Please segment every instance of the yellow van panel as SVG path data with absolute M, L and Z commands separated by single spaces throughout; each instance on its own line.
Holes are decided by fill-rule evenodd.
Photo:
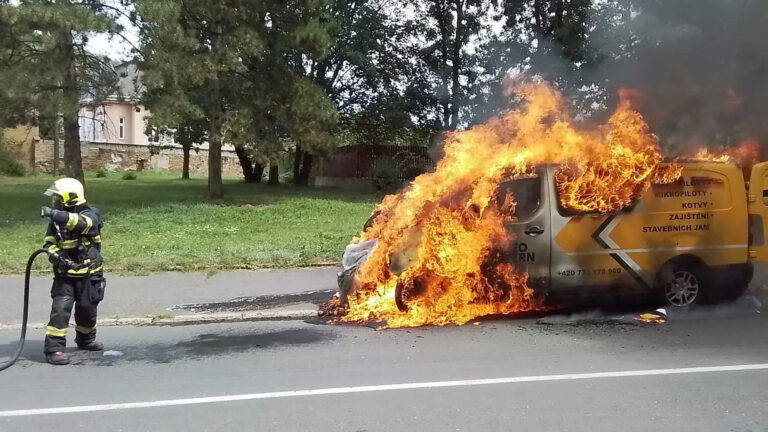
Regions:
M 727 173 L 708 169 L 684 169 L 681 178 L 675 182 L 663 185 L 653 185 L 643 198 L 643 211 L 648 213 L 663 212 L 704 212 L 716 210 L 730 210 L 734 201 L 732 182 Z M 743 182 L 740 173 L 737 177 L 733 177 L 738 171 L 733 167 L 732 173 L 733 181 Z M 737 199 L 742 200 L 745 198 L 741 195 Z M 724 169 L 729 165 L 723 165 Z
M 746 262 L 746 248 L 748 235 L 746 198 L 742 173 L 735 166 L 726 164 L 692 164 L 686 165 L 679 181 L 668 185 L 655 185 L 649 189 L 633 212 L 619 215 L 620 220 L 610 232 L 605 234 L 622 250 L 650 250 L 654 256 L 643 260 L 646 264 L 637 263 L 640 267 L 651 269 L 657 267 L 676 255 L 687 253 L 696 255 L 709 265 L 741 263 Z
M 687 253 L 694 255 L 701 259 L 706 264 L 712 266 L 721 265 L 738 264 L 745 263 L 747 259 L 745 249 L 745 247 L 733 247 L 731 248 L 720 248 L 698 249 L 687 251 L 676 250 L 672 249 L 637 252 L 628 252 L 627 254 L 632 261 L 640 268 L 647 272 L 655 274 L 662 265 L 671 259 L 682 254 Z
M 591 272 L 611 268 L 609 253 L 620 252 L 631 259 L 629 265 L 649 276 L 656 273 L 659 267 L 673 257 L 684 254 L 695 255 L 709 265 L 746 263 L 748 235 L 746 194 L 742 173 L 735 165 L 711 163 L 684 164 L 683 174 L 677 182 L 666 185 L 655 185 L 647 190 L 635 206 L 620 212 L 599 216 L 588 215 L 570 217 L 559 232 L 555 233 L 554 241 L 576 266 Z
M 605 220 L 606 216 L 601 215 L 599 216 L 579 216 L 571 217 L 566 224 L 556 235 L 554 239 L 555 243 L 565 252 L 585 252 L 602 250 L 599 244 L 595 242 L 591 236 Z
M 768 244 L 766 237 L 768 218 L 768 162 L 764 162 L 755 165 L 752 169 L 750 178 L 748 203 L 750 216 L 750 248 L 749 255 L 751 260 L 764 263 L 768 261 Z

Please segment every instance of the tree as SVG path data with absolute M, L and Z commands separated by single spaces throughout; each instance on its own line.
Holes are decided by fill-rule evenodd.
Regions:
M 193 147 L 200 144 L 205 141 L 205 123 L 199 119 L 193 119 L 182 122 L 173 132 L 174 141 L 182 146 L 183 158 L 182 175 L 182 179 L 189 179 L 190 153 Z
M 143 35 L 140 52 L 140 66 L 148 93 L 161 93 L 151 108 L 158 122 L 173 126 L 182 123 L 177 112 L 190 113 L 206 120 L 209 151 L 208 168 L 208 192 L 211 199 L 223 199 L 221 147 L 224 124 L 227 112 L 235 107 L 239 90 L 236 84 L 247 70 L 242 59 L 251 56 L 258 57 L 263 49 L 263 42 L 254 27 L 248 24 L 247 13 L 252 8 L 258 7 L 257 3 L 246 0 L 226 0 L 213 2 L 205 0 L 138 0 L 137 4 Z
M 423 98 L 422 107 L 430 110 L 426 118 L 443 130 L 456 129 L 462 120 L 462 110 L 466 108 L 469 96 L 473 93 L 477 78 L 477 49 L 470 49 L 470 45 L 481 43 L 480 34 L 485 26 L 483 22 L 489 11 L 490 2 L 479 0 L 427 0 L 416 3 L 416 20 L 424 29 L 416 43 L 424 46 L 418 54 L 422 67 L 422 73 L 413 77 L 415 81 L 410 85 L 409 94 Z
M 255 156 L 251 155 L 251 148 L 241 145 L 235 145 L 235 151 L 241 165 L 244 177 L 244 181 L 247 183 L 261 183 L 264 172 L 264 164 L 257 160 Z
M 268 162 L 264 160 L 263 156 L 256 153 L 257 144 L 255 134 L 257 133 L 253 127 L 253 117 L 255 114 L 246 109 L 241 106 L 239 110 L 228 113 L 224 135 L 227 141 L 233 145 L 243 173 L 245 183 L 260 183 L 263 177 L 265 166 Z
M 84 181 L 79 134 L 79 113 L 81 96 L 108 93 L 116 85 L 117 77 L 108 60 L 90 53 L 86 48 L 90 35 L 97 33 L 118 33 L 122 30 L 116 23 L 116 17 L 125 12 L 105 2 L 93 0 L 22 0 L 15 4 L 6 1 L 0 2 L 0 19 L 3 23 L 3 35 L 0 42 L 7 45 L 0 49 L 8 54 L 7 60 L 0 68 L 8 83 L 0 100 L 12 101 L 9 106 L 13 113 L 10 118 L 36 119 L 39 114 L 51 118 L 61 117 L 64 131 L 64 170 L 67 175 Z
M 504 87 L 506 77 L 522 72 L 539 75 L 556 85 L 559 89 L 573 98 L 578 96 L 578 90 L 591 82 L 591 70 L 598 62 L 594 52 L 590 47 L 588 41 L 591 20 L 595 12 L 591 0 L 510 0 L 501 3 L 501 7 L 490 18 L 500 24 L 501 31 L 488 39 L 479 49 L 479 66 L 480 76 L 477 90 L 472 105 L 473 117 L 472 122 L 481 122 L 509 107 L 510 101 Z
M 342 129 L 337 131 L 337 139 L 345 139 L 344 135 L 356 134 L 355 129 L 359 127 L 361 134 L 375 121 L 381 129 L 389 125 L 388 134 L 412 124 L 400 103 L 403 98 L 402 83 L 406 82 L 413 71 L 410 41 L 414 34 L 407 21 L 400 18 L 400 11 L 388 10 L 392 3 L 382 0 L 332 0 L 324 7 L 323 23 L 329 34 L 330 43 L 326 50 L 309 54 L 302 60 L 306 76 L 322 89 L 343 118 Z M 294 181 L 299 184 L 307 184 L 315 153 L 323 151 L 327 146 L 297 141 L 294 154 Z M 404 116 L 393 115 L 397 111 Z M 407 118 L 405 124 L 399 121 Z
M 192 149 L 199 150 L 198 146 L 206 141 L 206 136 L 207 124 L 203 119 L 187 118 L 182 118 L 172 129 L 165 126 L 154 126 L 155 122 L 152 116 L 148 118 L 146 134 L 156 137 L 156 144 L 152 145 L 152 149 L 174 148 L 174 146 L 162 142 L 169 137 L 174 141 L 172 142 L 181 146 L 183 155 L 181 179 L 186 180 L 190 179 L 190 157 Z
M 251 164 L 254 168 L 254 179 L 260 179 L 264 165 L 269 164 L 268 184 L 273 185 L 279 184 L 279 171 L 278 162 L 291 146 L 304 163 L 297 173 L 299 183 L 307 184 L 312 155 L 301 149 L 317 149 L 329 147 L 333 141 L 333 132 L 336 122 L 336 110 L 321 86 L 305 76 L 304 58 L 323 58 L 331 39 L 328 33 L 328 21 L 325 14 L 325 2 L 306 0 L 261 2 L 262 8 L 248 8 L 247 20 L 264 42 L 264 50 L 258 55 L 243 56 L 243 61 L 247 68 L 239 92 L 241 96 L 236 113 L 228 124 L 229 130 L 245 172 Z
M 175 143 L 181 145 L 183 154 L 182 179 L 189 179 L 189 166 L 191 150 L 207 141 L 208 121 L 196 108 L 196 104 L 205 102 L 205 93 L 196 87 L 188 88 L 181 86 L 182 90 L 188 98 L 179 104 L 174 97 L 179 88 L 169 87 L 155 87 L 150 90 L 145 90 L 140 94 L 141 101 L 151 114 L 147 117 L 147 134 L 162 137 L 172 137 Z
M 289 68 L 286 64 L 271 60 L 266 56 L 263 60 L 249 65 L 254 68 L 247 84 L 243 88 L 244 101 L 227 122 L 227 137 L 234 145 L 245 174 L 252 165 L 253 169 L 253 181 L 260 181 L 265 166 L 269 164 L 268 185 L 279 185 L 279 161 L 294 143 L 303 143 L 310 148 L 324 148 L 330 146 L 335 138 L 333 134 L 336 123 L 336 111 L 321 88 Z M 302 172 L 304 176 L 308 179 L 310 173 Z M 303 157 L 311 157 L 310 153 L 305 153 Z M 311 163 L 305 163 L 303 167 L 310 167 Z
M 0 128 L 33 121 L 35 111 L 33 93 L 29 78 L 24 74 L 30 70 L 29 64 L 19 51 L 24 43 L 24 39 L 30 37 L 34 30 L 21 17 L 20 8 L 9 5 L 9 0 L 0 0 Z

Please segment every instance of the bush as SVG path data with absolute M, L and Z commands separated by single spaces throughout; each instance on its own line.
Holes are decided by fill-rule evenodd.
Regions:
M 107 171 L 103 169 L 101 169 L 97 171 L 96 170 L 95 177 L 100 178 L 106 178 L 107 176 Z
M 397 161 L 390 157 L 381 157 L 376 160 L 371 174 L 373 178 L 376 189 L 382 191 L 390 191 L 399 187 L 402 182 L 400 179 L 400 167 Z
M 127 171 L 122 175 L 122 179 L 125 180 L 134 180 L 138 177 L 136 173 L 132 171 Z
M 0 175 L 16 176 L 20 177 L 26 175 L 26 169 L 18 160 L 15 154 L 8 149 L 4 147 L 2 141 L 0 141 Z
M 420 175 L 428 171 L 431 167 L 429 160 L 423 156 L 412 152 L 404 151 L 395 155 L 395 160 L 397 160 L 399 171 L 404 180 L 411 181 Z

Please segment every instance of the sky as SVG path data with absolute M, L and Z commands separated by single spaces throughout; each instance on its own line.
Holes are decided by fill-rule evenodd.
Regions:
M 95 54 L 106 56 L 115 61 L 127 61 L 133 57 L 132 51 L 132 46 L 137 46 L 138 42 L 138 35 L 126 35 L 127 41 L 118 36 L 111 37 L 103 34 L 96 34 L 90 38 L 86 49 Z
M 138 47 L 139 41 L 138 29 L 125 17 L 121 17 L 118 23 L 126 29 L 121 35 L 113 36 L 105 34 L 94 34 L 90 37 L 87 49 L 95 54 L 106 56 L 115 61 L 126 61 L 133 57 L 132 51 L 133 47 Z

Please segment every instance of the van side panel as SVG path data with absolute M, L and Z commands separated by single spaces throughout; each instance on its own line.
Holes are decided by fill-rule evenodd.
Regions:
M 750 228 L 750 259 L 764 266 L 768 261 L 768 242 L 766 242 L 766 223 L 768 223 L 768 162 L 764 162 L 754 166 L 751 173 L 748 200 Z
M 554 201 L 552 207 L 553 246 L 552 251 L 552 291 L 590 285 L 619 285 L 633 290 L 646 291 L 651 288 L 661 267 L 671 259 L 681 255 L 693 256 L 707 266 L 716 267 L 743 264 L 747 261 L 747 210 L 744 184 L 741 171 L 733 165 L 710 163 L 685 164 L 681 179 L 673 184 L 651 186 L 634 207 L 613 214 L 601 215 L 564 216 Z

